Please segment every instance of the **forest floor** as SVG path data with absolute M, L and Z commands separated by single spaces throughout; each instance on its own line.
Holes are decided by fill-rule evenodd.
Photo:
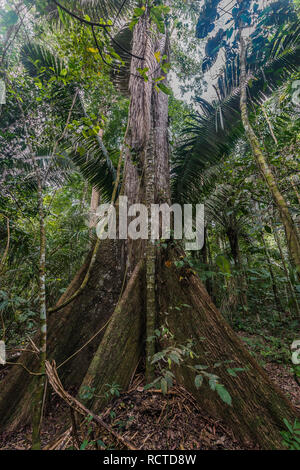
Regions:
M 241 444 L 235 439 L 231 431 L 224 422 L 211 418 L 182 387 L 176 386 L 165 396 L 158 390 L 143 391 L 143 374 L 137 374 L 129 391 L 121 394 L 103 412 L 101 417 L 118 435 L 124 437 L 134 448 L 148 450 L 227 450 L 256 449 L 255 443 Z M 75 448 L 90 449 L 124 449 L 124 444 L 119 440 L 90 421 L 77 416 L 77 439 L 72 431 L 70 409 L 53 392 L 50 406 L 43 423 L 42 435 L 43 449 L 71 449 Z M 288 366 L 280 363 L 264 361 L 260 360 L 268 374 L 295 406 L 300 408 L 300 396 L 299 389 Z M 31 429 L 27 426 L 12 433 L 0 435 L 0 450 L 10 449 L 19 450 L 29 449 L 31 441 Z M 260 359 L 253 345 L 257 345 L 257 338 L 244 332 L 240 332 L 240 336 L 246 341 L 251 353 Z

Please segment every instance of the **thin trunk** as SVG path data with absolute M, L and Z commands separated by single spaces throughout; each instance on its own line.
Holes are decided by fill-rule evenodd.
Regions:
M 205 268 L 211 270 L 210 251 L 208 235 L 207 227 L 205 227 L 204 230 L 204 244 L 201 252 L 202 256 L 202 261 L 205 266 Z M 212 280 L 210 277 L 207 277 L 206 281 L 205 279 L 205 284 L 208 292 L 211 297 L 213 295 Z M 196 252 L 194 252 L 195 256 L 197 256 Z
M 45 365 L 47 350 L 47 323 L 46 300 L 45 280 L 46 270 L 45 264 L 46 260 L 46 244 L 45 221 L 43 202 L 43 193 L 41 183 L 41 176 L 36 163 L 34 161 L 37 175 L 38 191 L 38 206 L 40 229 L 40 245 L 39 268 L 39 293 L 40 315 L 40 346 L 39 359 L 40 363 L 39 368 L 39 376 L 36 377 L 36 390 L 34 394 L 33 401 L 32 436 L 32 450 L 41 450 L 41 444 L 40 433 L 42 421 L 44 400 L 44 391 L 46 383 L 45 378 Z
M 214 303 L 216 303 L 218 298 L 217 291 L 217 283 L 215 278 L 215 274 L 213 274 L 211 278 L 208 280 L 210 281 L 209 286 L 211 290 L 209 293 Z M 207 247 L 207 251 L 209 266 L 209 270 L 212 271 L 213 269 L 212 250 L 212 245 L 211 245 L 208 233 L 207 232 L 206 243 Z
M 45 364 L 47 352 L 47 317 L 45 276 L 46 278 L 46 243 L 45 220 L 45 215 L 43 197 L 43 179 L 40 169 L 38 165 L 28 129 L 24 111 L 20 102 L 17 102 L 22 115 L 27 144 L 31 155 L 31 159 L 36 178 L 37 188 L 38 214 L 39 218 L 40 238 L 39 267 L 39 311 L 40 315 L 39 336 L 39 366 L 38 373 L 32 373 L 36 376 L 36 381 L 32 403 L 32 449 L 38 451 L 41 447 L 40 432 L 41 428 L 44 404 L 44 392 L 46 383 L 45 376 Z M 54 149 L 58 146 L 58 141 L 55 142 Z M 73 100 L 72 106 L 75 104 L 76 95 Z M 70 118 L 71 110 L 67 119 Z M 63 131 L 66 131 L 67 125 Z M 52 154 L 54 156 L 55 149 Z
M 273 270 L 272 264 L 269 252 L 264 239 L 263 232 L 261 235 L 265 253 L 267 259 L 268 267 L 271 279 L 273 292 L 274 296 L 275 304 L 280 315 L 280 317 L 283 311 L 283 310 L 278 292 L 278 291 Z
M 9 218 L 6 217 L 7 225 L 7 240 L 5 249 L 2 257 L 0 263 L 0 274 L 1 274 L 4 268 L 8 254 L 9 250 L 10 242 L 10 223 Z
M 239 244 L 238 243 L 237 259 L 238 263 L 239 277 L 241 285 L 240 284 L 241 296 L 241 302 L 243 306 L 245 311 L 248 311 L 248 303 L 247 290 L 248 288 L 246 275 L 244 267 L 242 260 L 241 252 L 239 248 Z
M 246 45 L 241 30 L 240 33 L 240 56 L 241 78 L 241 96 L 240 101 L 241 115 L 245 133 L 251 147 L 254 158 L 269 189 L 276 205 L 279 211 L 280 216 L 285 229 L 287 239 L 287 243 L 291 258 L 297 270 L 297 274 L 300 281 L 300 242 L 297 230 L 289 211 L 287 203 L 280 191 L 271 168 L 269 166 L 261 148 L 259 141 L 250 123 L 247 105 L 247 86 L 246 63 Z
M 283 267 L 287 281 L 288 288 L 290 297 L 293 301 L 297 314 L 300 319 L 300 310 L 298 301 L 294 291 L 294 288 L 292 284 L 288 270 L 284 256 L 279 236 L 276 230 L 277 229 L 273 230 L 274 237 L 278 247 L 280 254 Z
M 93 186 L 92 191 L 90 206 L 89 223 L 90 235 L 90 239 L 92 234 L 92 228 L 93 230 L 96 226 L 98 221 L 97 216 L 97 211 L 100 201 L 100 194 L 98 190 L 94 187 Z M 103 134 L 103 129 L 100 129 L 97 138 L 100 148 L 103 150 L 104 145 L 102 140 Z M 85 114 L 85 116 L 87 116 L 82 102 L 81 102 L 83 110 L 84 110 Z
M 298 191 L 297 185 L 295 183 L 293 176 L 290 177 L 291 184 L 292 186 L 298 201 L 299 205 L 300 205 L 300 195 Z

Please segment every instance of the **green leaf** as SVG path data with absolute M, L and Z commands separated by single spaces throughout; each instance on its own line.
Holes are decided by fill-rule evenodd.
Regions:
M 145 7 L 143 8 L 136 7 L 134 10 L 134 15 L 135 17 L 139 17 L 143 15 L 145 11 Z
M 201 375 L 197 375 L 195 378 L 195 385 L 198 390 L 201 386 L 203 382 L 203 376 Z
M 230 263 L 228 259 L 223 255 L 222 256 L 221 254 L 216 257 L 216 263 L 219 268 L 223 274 L 230 274 L 231 272 Z
M 85 449 L 89 443 L 89 442 L 88 440 L 84 440 L 81 445 L 80 448 L 80 450 L 85 450 Z
M 167 394 L 168 388 L 168 384 L 166 379 L 164 378 L 162 378 L 161 381 L 161 390 L 164 395 Z
M 285 417 L 284 420 L 283 418 L 284 423 L 290 432 L 291 433 L 293 434 L 294 431 L 292 426 Z
M 228 368 L 227 371 L 231 376 L 235 377 L 237 376 L 237 372 L 240 372 L 245 371 L 245 368 Z
M 168 95 L 172 95 L 172 93 L 171 89 L 170 89 L 165 85 L 162 83 L 157 83 L 157 87 L 166 94 Z
M 220 384 L 216 384 L 216 390 L 218 394 L 222 400 L 224 402 L 230 406 L 232 405 L 232 401 L 231 397 L 229 393 L 224 386 Z
M 159 353 L 154 354 L 154 355 L 151 362 L 153 364 L 157 362 L 162 359 L 165 355 L 166 354 L 162 351 L 157 352 Z
M 178 355 L 174 352 L 170 353 L 169 356 L 170 360 L 179 365 L 180 364 L 180 360 L 179 355 Z
M 216 390 L 217 380 L 215 377 L 213 377 L 209 379 L 209 387 L 212 388 L 210 389 L 214 391 Z

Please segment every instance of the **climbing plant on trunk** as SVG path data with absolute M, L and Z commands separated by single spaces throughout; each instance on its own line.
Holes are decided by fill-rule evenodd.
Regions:
M 145 356 L 145 342 L 155 328 L 168 327 L 176 344 L 191 344 L 183 350 L 193 352 L 182 361 L 171 360 L 171 370 L 177 380 L 189 390 L 211 415 L 225 419 L 237 437 L 245 441 L 250 439 L 265 449 L 282 448 L 280 432 L 285 418 L 291 421 L 297 412 L 261 369 L 213 304 L 200 280 L 189 265 L 182 247 L 170 241 L 165 248 L 143 240 L 105 240 L 93 250 L 67 290 L 51 313 L 49 321 L 48 357 L 56 361 L 58 371 L 64 383 L 79 386 L 79 398 L 98 414 L 107 402 L 106 384 L 117 384 L 126 391 L 140 362 Z M 168 130 L 168 88 L 166 79 L 169 57 L 169 39 L 164 24 L 163 5 L 147 2 L 136 11 L 133 23 L 129 86 L 130 104 L 124 150 L 124 170 L 121 194 L 127 197 L 129 206 L 139 201 L 149 205 L 155 203 L 171 203 Z M 9 430 L 28 419 L 28 404 L 30 397 L 31 377 L 26 376 L 26 371 L 16 365 L 6 377 L 0 395 L 0 419 Z M 37 368 L 36 360 L 25 353 L 20 359 L 27 368 Z M 151 357 L 146 357 L 147 380 L 152 380 L 155 371 L 151 365 Z M 155 350 L 165 345 L 148 341 L 146 355 L 151 356 Z

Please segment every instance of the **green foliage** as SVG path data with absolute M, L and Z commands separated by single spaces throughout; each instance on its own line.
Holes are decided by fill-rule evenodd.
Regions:
M 247 344 L 251 352 L 263 365 L 271 362 L 281 364 L 290 365 L 290 345 L 289 341 L 291 341 L 295 332 L 291 330 L 287 336 L 288 337 L 274 336 L 270 336 L 266 334 L 257 335 L 253 327 L 252 332 L 253 336 L 247 337 L 242 337 L 243 341 Z
M 91 387 L 86 385 L 83 385 L 81 390 L 80 397 L 83 400 L 89 400 L 93 398 L 95 391 L 95 387 Z
M 159 329 L 155 330 L 155 336 L 147 338 L 147 341 L 151 341 L 154 339 L 158 341 L 168 342 L 169 346 L 154 354 L 151 360 L 152 364 L 156 364 L 158 371 L 158 375 L 152 383 L 148 384 L 144 387 L 145 390 L 153 388 L 155 385 L 159 385 L 163 394 L 167 394 L 168 390 L 171 389 L 174 383 L 175 376 L 171 369 L 178 366 L 191 368 L 195 373 L 195 378 L 194 382 L 197 389 L 202 386 L 204 379 L 206 379 L 212 391 L 215 391 L 223 402 L 231 406 L 232 402 L 231 397 L 224 385 L 219 382 L 219 377 L 211 372 L 207 371 L 208 368 L 213 369 L 220 367 L 222 362 L 215 364 L 211 367 L 207 365 L 191 364 L 189 363 L 198 358 L 197 354 L 192 350 L 193 344 L 192 338 L 184 344 L 176 344 L 173 335 L 170 331 L 167 326 L 163 326 Z M 173 307 L 179 310 L 191 307 L 185 303 L 180 306 Z M 230 369 L 231 374 L 237 372 L 244 370 L 240 368 Z M 170 311 L 174 308 L 170 306 Z
M 215 261 L 220 270 L 223 274 L 231 274 L 230 262 L 228 260 L 225 256 L 220 254 L 220 255 L 217 256 Z
M 17 14 L 8 7 L 1 13 L 0 33 L 3 38 L 18 25 L 22 31 L 5 58 L 7 85 L 7 105 L 1 107 L 0 156 L 0 261 L 8 239 L 7 217 L 10 229 L 9 251 L 1 276 L 0 307 L 0 337 L 5 337 L 9 352 L 27 345 L 27 336 L 36 334 L 38 322 L 38 284 L 39 222 L 37 207 L 37 186 L 28 149 L 28 138 L 32 144 L 42 176 L 47 240 L 46 279 L 47 303 L 51 307 L 65 290 L 88 253 L 93 238 L 87 224 L 92 187 L 100 189 L 101 201 L 110 200 L 127 123 L 129 101 L 127 97 L 132 36 L 132 30 L 144 13 L 144 8 L 135 8 L 131 1 L 119 12 L 123 2 L 78 2 L 76 11 L 86 19 L 102 22 L 110 15 L 120 13 L 112 30 L 117 31 L 114 42 L 100 27 L 95 32 L 97 44 L 91 30 L 43 0 L 35 3 L 34 12 L 28 12 L 28 32 L 24 31 Z M 210 41 L 206 49 L 214 63 L 221 46 L 225 48 L 226 65 L 215 84 L 216 97 L 209 102 L 202 99 L 207 77 L 201 72 L 203 43 L 194 37 L 195 18 L 199 19 L 197 33 L 199 38 L 211 33 L 221 14 L 216 0 L 204 2 L 204 15 L 199 17 L 200 2 L 182 2 L 175 0 L 170 10 L 158 1 L 150 5 L 151 24 L 161 32 L 171 26 L 172 62 L 156 51 L 155 58 L 163 73 L 152 83 L 157 92 L 169 95 L 169 129 L 172 159 L 171 176 L 174 202 L 204 202 L 206 213 L 206 243 L 202 252 L 189 254 L 174 261 L 175 268 L 196 271 L 225 317 L 242 337 L 250 351 L 263 364 L 271 362 L 291 368 L 289 347 L 299 328 L 297 305 L 300 301 L 300 285 L 287 253 L 285 235 L 269 194 L 259 176 L 244 138 L 239 109 L 240 88 L 236 38 L 236 11 L 232 10 L 232 21 Z M 299 27 L 295 27 L 293 17 L 278 18 L 280 10 L 272 8 L 261 13 L 253 9 L 241 19 L 245 25 L 255 18 L 256 27 L 248 53 L 248 103 L 251 110 L 251 121 L 283 191 L 289 200 L 291 214 L 297 222 L 299 215 L 298 202 L 299 182 L 298 176 L 300 124 L 297 105 L 293 102 L 295 84 L 299 79 Z M 159 387 L 165 395 L 174 385 L 176 367 L 189 367 L 193 370 L 195 388 L 207 387 L 227 406 L 234 406 L 234 402 L 218 374 L 218 367 L 224 369 L 232 382 L 247 369 L 227 363 L 201 364 L 195 352 L 192 338 L 178 345 L 168 326 L 156 330 L 154 338 L 159 348 L 151 359 L 156 368 L 156 379 L 144 388 Z M 196 103 L 191 104 L 178 100 L 164 80 L 169 70 L 177 75 L 179 91 L 197 93 Z M 284 442 L 291 449 L 298 445 L 299 429 L 285 422 Z M 93 427 L 87 419 L 88 435 L 81 445 L 82 450 L 95 446 L 106 447 L 103 441 L 89 437 Z M 107 383 L 104 393 L 107 400 L 120 396 L 120 385 Z M 95 396 L 95 387 L 85 387 L 80 397 L 87 401 Z M 184 313 L 191 305 L 179 304 L 168 309 L 171 316 L 174 310 Z M 127 425 L 111 411 L 111 418 L 121 430 Z M 152 79 L 142 64 L 138 72 L 146 82 Z M 167 249 L 168 243 L 162 240 L 156 244 L 161 249 Z M 100 129 L 104 133 L 100 145 L 98 137 Z M 45 11 L 51 13 L 51 21 L 44 17 Z M 236 302 L 224 307 L 235 296 Z M 242 302 L 246 290 L 247 303 Z M 280 251 L 275 234 L 281 245 Z
M 104 394 L 107 399 L 113 397 L 119 397 L 120 395 L 121 386 L 118 384 L 114 383 L 112 384 L 105 384 L 105 386 L 108 390 Z
M 284 423 L 287 429 L 286 431 L 282 431 L 281 434 L 283 438 L 283 444 L 290 450 L 300 450 L 300 424 L 299 420 L 295 419 L 294 423 L 289 423 L 288 419 L 283 419 Z
M 193 194 L 201 188 L 202 184 L 201 176 L 209 166 L 218 162 L 232 151 L 238 139 L 243 133 L 239 108 L 240 93 L 239 72 L 239 64 L 237 59 L 230 58 L 218 79 L 216 88 L 217 98 L 209 102 L 200 97 L 198 101 L 202 109 L 202 113 L 198 112 L 194 114 L 192 122 L 185 129 L 186 136 L 173 159 L 173 178 L 172 183 L 174 199 L 180 202 L 184 200 L 193 200 Z M 280 29 L 277 35 L 267 37 L 268 46 L 264 53 L 262 63 L 258 59 L 250 66 L 253 77 L 249 83 L 249 102 L 252 106 L 262 92 L 265 96 L 271 94 L 275 88 L 279 88 L 289 76 L 293 74 L 299 65 L 299 25 L 294 23 L 290 25 L 285 25 L 285 29 Z

